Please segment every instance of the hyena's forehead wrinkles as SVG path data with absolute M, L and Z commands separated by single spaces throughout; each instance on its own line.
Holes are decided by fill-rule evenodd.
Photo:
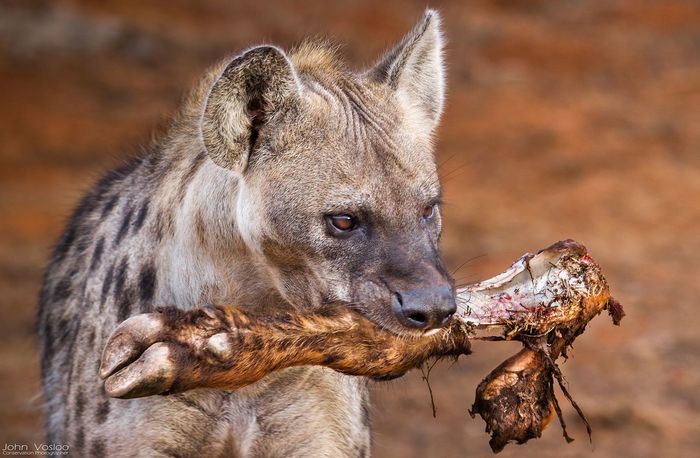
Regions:
M 329 136 L 333 136 L 338 144 L 344 145 L 347 153 L 360 163 L 383 172 L 386 177 L 388 172 L 400 173 L 403 178 L 414 181 L 434 172 L 434 162 L 430 142 L 408 129 L 401 109 L 392 95 L 386 88 L 373 82 L 365 80 L 362 76 L 350 75 L 331 81 L 312 78 L 304 82 L 310 96 L 320 99 L 325 107 L 324 128 Z
M 335 128 L 334 134 L 341 134 L 348 141 L 360 144 L 366 139 L 378 137 L 388 144 L 393 144 L 392 131 L 400 122 L 397 110 L 386 92 L 354 80 L 349 77 L 332 81 L 313 79 L 307 80 L 305 86 L 311 97 L 315 96 L 322 99 L 328 114 L 327 122 Z

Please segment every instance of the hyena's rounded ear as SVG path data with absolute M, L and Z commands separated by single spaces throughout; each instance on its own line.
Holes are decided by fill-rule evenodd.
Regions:
M 201 124 L 201 131 L 204 144 L 210 157 L 217 165 L 241 173 L 247 168 L 251 153 L 255 148 L 260 131 L 273 120 L 276 112 L 297 100 L 300 86 L 292 64 L 281 49 L 271 46 L 260 46 L 247 51 L 230 62 L 212 88 L 207 100 Z
M 440 17 L 437 11 L 428 9 L 420 20 L 408 34 L 374 66 L 370 73 L 375 79 L 385 83 L 395 90 L 400 101 L 409 109 L 418 109 L 432 128 L 437 124 L 443 109 L 445 86 L 445 80 L 442 54 L 443 40 L 440 28 Z

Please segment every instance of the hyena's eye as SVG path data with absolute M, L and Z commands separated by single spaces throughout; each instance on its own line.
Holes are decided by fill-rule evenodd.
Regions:
M 336 214 L 334 215 L 326 215 L 325 219 L 331 235 L 340 236 L 347 234 L 357 228 L 357 222 L 356 218 L 351 215 L 347 214 Z
M 435 209 L 436 205 L 431 205 L 423 208 L 421 215 L 423 219 L 424 220 L 428 220 L 432 219 L 435 215 Z

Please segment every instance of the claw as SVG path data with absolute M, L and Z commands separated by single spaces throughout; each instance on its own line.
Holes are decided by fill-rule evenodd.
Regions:
M 133 361 L 147 348 L 158 341 L 164 327 L 163 320 L 160 314 L 145 314 L 131 317 L 119 325 L 108 342 L 102 354 L 99 375 L 103 380 Z
M 137 360 L 105 379 L 105 392 L 112 397 L 127 399 L 165 393 L 170 389 L 175 381 L 177 372 L 175 363 L 173 361 L 173 353 L 177 353 L 178 349 L 175 345 L 159 342 L 150 346 Z
M 120 334 L 112 337 L 109 341 L 103 352 L 99 371 L 99 375 L 103 380 L 131 362 L 142 353 L 141 345 L 134 341 L 132 337 L 127 334 Z

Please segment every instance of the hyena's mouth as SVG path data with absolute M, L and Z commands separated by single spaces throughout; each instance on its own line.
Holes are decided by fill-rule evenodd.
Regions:
M 374 310 L 358 304 L 359 303 L 347 302 L 340 306 L 350 308 L 367 320 L 374 326 L 381 330 L 389 333 L 397 337 L 408 339 L 415 339 L 428 338 L 446 330 L 449 324 L 441 327 L 424 330 L 417 329 L 404 326 L 395 318 L 390 314 L 382 313 L 378 313 Z M 383 309 L 389 308 L 387 305 L 380 308 Z

